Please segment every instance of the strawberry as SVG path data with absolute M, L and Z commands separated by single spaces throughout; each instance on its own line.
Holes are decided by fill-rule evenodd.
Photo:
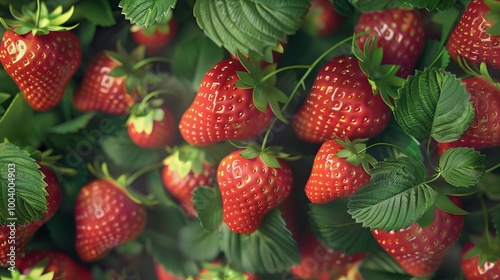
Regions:
M 496 69 L 500 69 L 500 56 L 497 50 L 500 45 L 500 36 L 497 34 L 494 36 L 490 34 L 488 29 L 494 24 L 493 20 L 487 17 L 490 9 L 485 0 L 473 0 L 469 2 L 458 23 L 454 28 L 447 41 L 446 47 L 451 57 L 457 61 L 459 57 L 464 58 L 467 62 L 479 66 L 480 62 L 484 62 L 490 67 Z
M 468 147 L 476 149 L 482 149 L 500 146 L 500 132 L 499 128 L 500 120 L 500 89 L 486 79 L 481 77 L 470 77 L 461 80 L 465 84 L 467 92 L 471 94 L 470 99 L 473 103 L 473 106 L 475 110 L 474 119 L 467 129 L 458 140 L 447 143 L 438 143 L 438 152 L 441 154 L 449 148 L 458 147 Z
M 174 276 L 171 272 L 164 268 L 165 267 L 161 264 L 156 262 L 154 264 L 156 275 L 158 280 L 182 280 L 185 278 Z
M 111 250 L 117 246 L 133 239 L 139 235 L 145 227 L 146 221 L 146 210 L 142 204 L 137 204 L 127 193 L 122 185 L 110 179 L 95 179 L 81 188 L 76 199 L 75 204 L 76 242 L 76 249 L 79 256 L 83 261 L 88 262 L 99 260 L 108 254 Z
M 299 248 L 301 261 L 290 269 L 291 274 L 300 279 L 332 279 L 332 276 L 335 276 L 358 263 L 365 257 L 366 253 L 356 253 L 348 255 L 340 251 L 338 252 L 331 248 L 326 246 L 308 230 L 299 241 Z
M 292 172 L 284 160 L 277 159 L 280 167 L 271 167 L 265 163 L 262 156 L 252 156 L 244 157 L 244 151 L 249 151 L 240 149 L 230 153 L 220 161 L 217 171 L 217 180 L 221 194 L 223 205 L 223 220 L 228 227 L 234 232 L 244 234 L 251 234 L 257 230 L 268 212 L 285 201 L 291 192 L 293 181 Z
M 0 46 L 0 61 L 6 72 L 15 82 L 22 92 L 27 103 L 36 111 L 46 111 L 52 109 L 60 103 L 69 82 L 80 66 L 81 60 L 81 47 L 78 37 L 68 28 L 57 26 L 63 23 L 71 16 L 73 9 L 63 14 L 59 10 L 49 14 L 44 3 L 39 9 L 45 9 L 46 13 L 42 14 L 42 18 L 36 18 L 36 13 L 23 10 L 24 14 L 21 18 L 18 11 L 14 13 L 18 20 L 13 22 L 14 27 L 5 31 Z
M 148 27 L 133 25 L 131 28 L 131 34 L 132 38 L 137 44 L 145 46 L 147 52 L 151 55 L 159 55 L 164 48 L 174 37 L 177 31 L 177 25 L 176 20 L 170 19 L 167 21 L 163 21 L 160 23 L 156 23 Z
M 307 33 L 313 36 L 329 36 L 333 34 L 339 27 L 342 22 L 343 17 L 339 14 L 337 12 L 331 1 L 327 0 L 311 0 L 310 6 L 309 10 L 304 19 L 303 26 Z
M 370 12 L 361 14 L 354 28 L 355 33 L 361 33 L 367 31 L 371 32 L 367 35 L 356 38 L 356 42 L 360 48 L 363 48 L 367 37 L 378 37 L 378 45 L 383 48 L 384 53 L 382 63 L 387 64 L 395 64 L 401 66 L 396 74 L 403 77 L 413 74 L 415 66 L 422 51 L 425 41 L 424 26 L 422 16 L 418 11 L 401 9 L 400 8 L 387 10 Z
M 46 259 L 48 259 L 48 263 L 44 269 L 44 273 L 54 271 L 54 279 L 63 280 L 79 279 L 86 280 L 92 280 L 92 275 L 90 269 L 78 263 L 68 255 L 60 251 L 50 250 L 40 250 L 38 251 L 31 251 L 17 261 L 17 267 L 23 274 L 27 275 L 33 268 L 37 264 Z
M 298 110 L 292 120 L 292 126 L 298 138 L 311 143 L 321 143 L 330 139 L 341 138 L 357 139 L 362 138 L 370 138 L 379 134 L 388 125 L 391 115 L 389 107 L 385 104 L 380 94 L 374 95 L 370 84 L 365 73 L 361 71 L 357 59 L 352 56 L 342 56 L 331 59 L 318 73 L 309 95 L 302 106 Z
M 450 246 L 454 244 L 460 235 L 463 227 L 464 219 L 463 215 L 457 215 L 445 212 L 436 207 L 433 220 L 428 226 L 423 228 L 417 223 L 412 224 L 407 228 L 396 231 L 376 230 L 371 231 L 380 246 L 409 274 L 418 277 L 424 277 L 429 276 L 438 269 L 442 262 L 446 251 Z M 461 206 L 460 201 L 455 197 L 450 198 L 456 205 Z
M 55 174 L 48 168 L 42 165 L 39 170 L 45 175 L 44 181 L 48 185 L 44 188 L 47 192 L 47 209 L 44 215 L 43 219 L 22 225 L 16 224 L 15 227 L 15 240 L 10 240 L 9 238 L 11 230 L 10 225 L 0 226 L 0 267 L 13 266 L 8 261 L 15 260 L 22 254 L 35 232 L 51 219 L 58 209 L 61 203 L 62 195 L 59 182 Z M 10 247 L 15 245 L 16 256 L 13 258 L 7 255 L 10 251 Z
M 134 110 L 128 119 L 127 126 L 128 135 L 133 142 L 140 147 L 150 149 L 161 148 L 172 144 L 175 140 L 177 127 L 174 117 L 169 108 L 164 105 L 157 107 L 138 108 L 138 110 Z
M 498 279 L 500 276 L 500 261 L 494 256 L 495 261 L 488 261 L 487 259 L 480 265 L 480 254 L 475 254 L 472 256 L 468 256 L 474 250 L 478 250 L 478 245 L 473 242 L 475 241 L 469 241 L 462 247 L 461 261 L 461 265 L 462 271 L 467 280 L 481 280 Z M 492 250 L 491 245 L 483 249 L 487 252 Z M 498 256 L 498 252 L 497 251 L 495 255 Z
M 244 140 L 256 136 L 269 126 L 272 118 L 272 111 L 268 105 L 265 111 L 259 110 L 254 102 L 252 89 L 236 87 L 235 83 L 240 80 L 237 74 L 237 71 L 245 72 L 245 68 L 238 60 L 230 59 L 225 59 L 215 65 L 212 69 L 207 72 L 202 80 L 198 91 L 192 103 L 182 116 L 180 121 L 179 128 L 182 136 L 189 144 L 197 146 L 205 146 L 226 140 Z
M 205 159 L 205 153 L 201 150 L 193 146 L 187 144 L 174 150 L 172 154 L 165 158 L 164 163 L 164 167 L 162 173 L 163 184 L 165 188 L 180 204 L 189 216 L 196 217 L 197 215 L 192 199 L 194 190 L 201 186 L 213 186 L 216 175 L 216 167 L 211 163 Z
M 306 184 L 305 189 L 306 195 L 312 203 L 320 204 L 329 202 L 339 198 L 349 196 L 356 192 L 360 187 L 366 185 L 370 180 L 370 176 L 364 169 L 362 165 L 355 165 L 351 163 L 344 157 L 339 157 L 339 152 L 346 148 L 340 144 L 335 140 L 330 140 L 323 143 L 316 154 L 310 176 Z

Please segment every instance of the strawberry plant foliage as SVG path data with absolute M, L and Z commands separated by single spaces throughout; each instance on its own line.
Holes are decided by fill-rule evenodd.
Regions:
M 460 137 L 470 124 L 474 116 L 474 110 L 471 102 L 469 101 L 470 95 L 466 90 L 460 79 L 443 69 L 437 69 L 433 68 L 417 72 L 415 76 L 409 76 L 402 88 L 398 89 L 398 97 L 395 101 L 394 117 L 403 129 L 409 134 L 418 139 L 431 137 L 440 142 L 448 142 L 456 140 Z
M 177 0 L 121 0 L 118 7 L 122 8 L 122 14 L 124 14 L 126 19 L 132 23 L 141 26 L 149 27 L 156 22 L 161 22 L 171 11 L 176 6 Z
M 441 172 L 441 176 L 451 185 L 459 187 L 468 187 L 476 185 L 483 176 L 486 168 L 484 164 L 485 156 L 471 148 L 451 148 L 444 153 L 440 158 L 439 163 L 439 168 Z
M 44 197 L 48 194 L 45 189 L 46 184 L 43 179 L 44 177 L 38 165 L 28 152 L 22 150 L 17 146 L 8 142 L 0 143 L 0 224 L 6 225 L 10 218 L 16 218 L 15 222 L 23 225 L 28 222 L 42 219 L 43 213 L 47 208 L 47 199 Z M 15 198 L 15 205 L 8 205 L 13 200 L 8 198 Z
M 282 41 L 286 41 L 286 35 L 290 35 L 299 29 L 302 21 L 301 18 L 308 12 L 309 1 L 266 0 L 238 1 L 224 0 L 226 1 L 205 0 L 203 1 L 196 1 L 194 8 L 194 14 L 201 29 L 219 46 L 224 46 L 231 54 L 236 54 L 240 51 L 246 54 L 253 51 L 262 56 L 270 49 L 276 46 Z

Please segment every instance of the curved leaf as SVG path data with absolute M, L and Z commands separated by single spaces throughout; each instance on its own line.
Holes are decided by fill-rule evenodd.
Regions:
M 359 189 L 358 192 L 350 197 L 348 203 L 348 213 L 358 222 L 371 229 L 376 229 L 397 230 L 408 227 L 412 223 L 416 222 L 434 203 L 436 194 L 432 188 L 425 183 L 425 167 L 421 162 L 409 157 L 403 157 L 401 158 L 390 158 L 378 163 L 374 164 L 371 180 L 369 184 Z
M 431 137 L 440 142 L 449 142 L 457 140 L 469 126 L 474 116 L 474 108 L 470 100 L 470 96 L 465 87 L 456 76 L 442 69 L 427 69 L 424 71 L 417 71 L 415 76 L 409 76 L 403 87 L 398 90 L 399 97 L 395 101 L 395 106 L 394 115 L 396 120 L 407 133 L 417 138 L 424 138 Z
M 439 158 L 439 170 L 441 171 L 441 175 L 446 181 L 448 183 L 454 186 L 461 187 L 470 187 L 475 185 L 478 183 L 485 173 L 486 168 L 484 163 L 485 161 L 485 156 L 471 148 L 450 148 Z
M 178 0 L 121 0 L 118 7 L 122 8 L 122 14 L 124 14 L 126 19 L 128 20 L 133 24 L 140 26 L 148 27 L 157 22 L 161 22 L 171 11 L 175 6 Z
M 282 41 L 286 41 L 286 36 L 293 33 L 299 29 L 302 23 L 302 19 L 309 9 L 309 1 L 265 0 L 254 0 L 250 1 L 236 0 L 204 0 L 195 2 L 194 9 L 194 14 L 199 25 L 205 32 L 217 45 L 225 47 L 230 53 L 235 54 L 239 51 L 247 54 L 253 51 L 262 56 L 264 56 L 267 50 L 276 46 Z
M 198 213 L 198 218 L 202 226 L 206 231 L 211 232 L 218 230 L 222 222 L 222 199 L 218 187 L 216 186 L 213 188 L 203 186 L 198 188 L 193 191 L 194 196 L 193 199 L 194 203 L 194 207 Z

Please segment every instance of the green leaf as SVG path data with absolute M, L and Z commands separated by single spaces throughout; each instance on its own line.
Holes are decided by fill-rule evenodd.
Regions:
M 122 8 L 122 12 L 125 16 L 125 19 L 129 20 L 133 24 L 139 26 L 143 26 L 147 28 L 156 22 L 161 22 L 164 18 L 168 16 L 171 11 L 176 6 L 177 0 L 121 0 L 118 7 Z
M 76 8 L 81 10 L 81 14 L 85 16 L 87 20 L 91 22 L 96 25 L 103 26 L 107 27 L 116 24 L 116 20 L 115 20 L 111 6 L 109 1 L 103 0 L 85 0 L 87 1 L 82 1 L 78 4 Z
M 455 0 L 406 0 L 405 3 L 408 4 L 413 7 L 419 9 L 426 9 L 429 11 L 437 10 L 439 11 L 443 11 L 454 7 L 455 5 Z
M 485 4 L 489 7 L 489 11 L 485 16 L 485 17 L 493 22 L 492 26 L 489 27 L 486 31 L 493 36 L 499 36 L 500 34 L 500 4 L 496 1 L 488 0 L 484 0 Z
M 219 235 L 218 231 L 208 232 L 203 228 L 199 222 L 195 221 L 190 224 L 182 228 L 179 233 L 180 249 L 184 255 L 193 260 L 198 261 L 210 261 L 216 258 L 220 252 L 219 243 Z
M 451 148 L 446 150 L 439 160 L 439 168 L 441 175 L 446 181 L 448 183 L 454 186 L 461 187 L 470 187 L 476 185 L 481 179 L 485 173 L 486 168 L 485 165 L 485 155 L 471 148 Z
M 394 8 L 399 6 L 402 5 L 403 1 L 401 0 L 348 0 L 357 10 L 363 13 L 367 13 L 368 12 L 384 10 Z
M 472 103 L 469 99 L 470 95 L 461 81 L 452 74 L 442 69 L 434 69 L 436 68 L 423 71 L 417 71 L 416 76 L 409 76 L 403 87 L 399 91 L 399 97 L 395 101 L 394 117 L 403 129 L 408 133 L 416 138 L 424 138 L 431 137 L 440 142 L 448 142 L 457 140 L 469 126 L 474 116 L 474 109 Z
M 198 218 L 201 224 L 206 231 L 211 232 L 217 231 L 222 223 L 222 199 L 218 187 L 211 188 L 202 186 L 198 188 L 193 191 L 194 196 L 193 199 L 194 203 L 194 207 L 198 213 Z
M 397 263 L 389 254 L 382 250 L 379 250 L 378 252 L 370 254 L 365 258 L 360 266 L 359 271 L 363 275 L 364 279 L 373 279 L 396 280 L 409 280 L 414 278 L 407 274 Z
M 409 157 L 404 157 L 400 158 L 390 158 L 383 161 L 375 163 L 373 167 L 371 180 L 369 184 L 361 188 L 349 198 L 348 207 L 348 213 L 351 214 L 356 221 L 371 229 L 375 229 L 398 230 L 402 228 L 407 228 L 410 224 L 415 222 L 434 204 L 435 196 L 435 192 L 430 186 L 425 183 L 425 167 L 421 162 Z
M 124 167 L 132 169 L 136 169 L 158 161 L 162 159 L 161 154 L 154 150 L 149 150 L 143 149 L 134 144 L 129 138 L 122 134 L 110 135 L 105 137 L 102 141 L 101 146 L 105 154 L 111 159 L 113 163 L 121 167 Z
M 316 236 L 323 241 L 324 244 L 332 248 L 336 251 L 344 251 L 348 254 L 359 252 L 372 251 L 379 246 L 373 237 L 370 230 L 363 227 L 352 218 L 347 212 L 347 199 L 340 199 L 326 204 L 309 204 L 310 211 L 308 213 L 311 226 Z
M 500 188 L 497 187 L 500 185 L 500 175 L 492 172 L 487 172 L 479 182 L 477 186 L 479 190 L 485 192 L 489 199 L 497 201 L 500 201 Z
M 255 232 L 249 235 L 238 234 L 233 232 L 224 224 L 221 229 L 220 237 L 221 247 L 228 261 L 241 270 L 253 273 L 271 274 L 276 273 L 285 272 L 293 265 L 300 262 L 300 254 L 296 242 L 292 237 L 291 233 L 286 227 L 285 223 L 278 209 L 274 209 L 268 213 L 260 228 Z
M 457 215 L 466 215 L 470 213 L 466 211 L 461 208 L 451 201 L 449 197 L 446 195 L 442 193 L 438 193 L 436 197 L 435 203 L 436 207 L 445 212 Z M 423 225 L 420 226 L 424 227 Z
M 240 51 L 247 55 L 252 51 L 261 56 L 265 55 L 266 49 L 271 48 L 286 40 L 286 36 L 294 33 L 301 27 L 303 17 L 307 13 L 309 6 L 309 1 L 267 0 L 240 1 L 226 0 L 222 1 L 218 0 L 205 0 L 203 1 L 196 1 L 194 7 L 194 14 L 198 24 L 204 31 L 218 46 L 222 46 L 227 49 L 230 53 L 236 54 Z
M 21 149 L 12 143 L 5 142 L 0 144 L 0 224 L 4 225 L 8 222 L 16 222 L 22 225 L 35 220 L 41 220 L 47 208 L 47 200 L 46 198 L 47 192 L 45 188 L 47 184 L 43 181 L 44 176 L 35 160 L 31 158 L 29 153 Z
M 198 35 L 183 40 L 177 45 L 172 56 L 172 68 L 174 75 L 182 79 L 189 81 L 192 87 L 193 91 L 197 91 L 202 79 L 209 70 L 218 62 L 223 59 L 224 54 L 222 49 L 216 45 L 207 37 L 203 35 Z
M 85 128 L 91 119 L 95 116 L 95 112 L 88 112 L 66 122 L 57 125 L 51 128 L 50 132 L 55 133 L 63 134 L 77 132 L 81 129 Z
M 418 140 L 408 134 L 392 119 L 384 131 L 370 141 L 374 143 L 386 143 L 391 145 L 380 145 L 370 148 L 370 154 L 379 160 L 383 160 L 385 158 L 396 158 L 406 156 L 408 156 L 420 161 L 423 159 L 421 151 L 422 148 Z

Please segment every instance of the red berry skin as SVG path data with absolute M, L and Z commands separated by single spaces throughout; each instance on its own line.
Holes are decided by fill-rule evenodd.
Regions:
M 131 34 L 132 38 L 136 43 L 140 45 L 144 45 L 148 54 L 153 55 L 157 55 L 161 53 L 165 46 L 173 39 L 177 32 L 177 23 L 172 19 L 167 23 L 155 24 L 147 28 L 134 26 L 131 29 Z
M 475 244 L 469 241 L 464 245 L 462 249 L 461 260 L 461 265 L 462 271 L 464 275 L 467 280 L 491 280 L 500 278 L 500 262 L 498 261 L 494 263 L 489 262 L 485 262 L 482 267 L 479 264 L 479 256 L 475 256 L 470 258 L 466 258 L 464 257 L 467 252 L 473 248 L 474 245 Z
M 283 160 L 278 160 L 281 167 L 277 168 L 270 167 L 263 162 L 260 157 L 249 159 L 244 158 L 240 156 L 241 150 L 236 150 L 227 155 L 219 164 L 217 171 L 217 179 L 223 203 L 223 220 L 228 227 L 234 232 L 244 234 L 250 234 L 256 231 L 260 226 L 267 213 L 285 201 L 288 197 L 292 189 L 293 183 L 293 178 L 291 170 Z
M 310 8 L 305 18 L 304 22 L 306 30 L 312 35 L 315 35 L 325 37 L 332 35 L 339 27 L 342 22 L 343 17 L 339 14 L 338 14 L 330 0 L 311 0 Z
M 0 226 L 0 267 L 7 267 L 12 265 L 8 261 L 12 259 L 6 255 L 10 252 L 11 246 L 15 245 L 16 260 L 20 258 L 29 242 L 35 233 L 40 228 L 51 219 L 59 208 L 62 198 L 62 194 L 57 176 L 48 168 L 41 165 L 40 170 L 45 176 L 44 181 L 48 184 L 45 188 L 48 194 L 46 197 L 48 202 L 46 211 L 43 219 L 38 221 L 33 221 L 22 226 L 17 223 L 15 227 L 15 244 L 9 239 L 11 228 L 7 226 Z
M 331 277 L 337 275 L 358 263 L 366 256 L 366 253 L 357 253 L 348 255 L 344 252 L 338 251 L 326 246 L 309 231 L 307 231 L 303 237 L 299 241 L 299 246 L 301 261 L 300 263 L 293 266 L 290 270 L 291 274 L 300 279 L 335 279 Z
M 455 147 L 468 147 L 480 150 L 481 149 L 490 148 L 500 146 L 500 90 L 484 78 L 476 77 L 462 79 L 462 83 L 466 86 L 466 90 L 471 94 L 470 101 L 472 101 L 475 112 L 473 121 L 458 140 L 447 143 L 438 143 L 438 154 L 444 153 L 447 149 Z
M 78 110 L 83 112 L 90 111 L 98 111 L 114 115 L 122 115 L 127 113 L 129 108 L 136 102 L 134 97 L 138 93 L 128 93 L 125 87 L 125 77 L 113 77 L 108 75 L 114 68 L 120 65 L 117 61 L 112 59 L 104 52 L 100 52 L 92 59 L 88 66 L 82 81 L 73 97 L 73 104 Z
M 446 47 L 451 57 L 456 61 L 459 56 L 466 59 L 467 62 L 479 66 L 481 62 L 485 62 L 489 68 L 500 69 L 500 56 L 499 52 L 500 44 L 500 36 L 493 36 L 486 32 L 489 27 L 493 25 L 493 21 L 484 16 L 490 12 L 489 7 L 485 4 L 484 0 L 472 0 L 465 9 L 460 20 L 451 33 L 447 41 Z
M 15 82 L 24 95 L 25 101 L 36 111 L 47 111 L 57 106 L 61 101 L 67 86 L 69 82 L 78 69 L 81 63 L 81 46 L 78 37 L 71 31 L 58 32 L 54 31 L 50 32 L 46 35 L 34 35 L 30 32 L 24 35 L 15 34 L 11 29 L 4 32 L 0 49 L 0 61 L 6 72 Z
M 369 35 L 358 37 L 355 41 L 362 50 L 368 36 L 372 38 L 378 37 L 378 46 L 383 48 L 383 55 L 382 64 L 395 64 L 401 66 L 397 73 L 398 76 L 405 77 L 414 73 L 415 66 L 423 49 L 425 41 L 424 25 L 422 16 L 417 10 L 395 9 L 381 11 L 376 11 L 362 14 L 359 18 L 354 28 L 355 33 L 360 33 L 371 30 Z
M 146 131 L 142 131 L 136 127 L 136 123 L 132 122 L 127 125 L 128 134 L 131 140 L 138 146 L 147 149 L 155 149 L 162 148 L 169 145 L 173 144 L 175 140 L 177 129 L 177 125 L 174 117 L 170 110 L 165 106 L 161 106 L 159 109 L 163 111 L 163 120 L 153 120 L 153 126 L 152 131 L 149 135 Z
M 197 213 L 194 207 L 194 202 L 192 201 L 193 195 L 192 191 L 201 186 L 213 186 L 216 175 L 216 167 L 212 164 L 204 160 L 203 165 L 203 171 L 200 173 L 196 173 L 193 169 L 183 178 L 176 169 L 172 169 L 169 165 L 165 165 L 162 172 L 162 178 L 165 189 L 180 203 L 180 205 L 190 217 L 196 217 Z
M 297 111 L 292 120 L 292 125 L 297 137 L 302 140 L 313 143 L 322 143 L 328 140 L 337 138 L 344 139 L 372 138 L 382 132 L 388 124 L 391 116 L 391 111 L 379 94 L 374 95 L 366 75 L 360 70 L 357 58 L 350 56 L 342 56 L 331 59 L 319 72 L 309 94 L 304 103 Z
M 155 261 L 154 265 L 156 274 L 158 280 L 182 280 L 185 279 L 181 277 L 177 277 L 167 270 L 159 263 L 156 263 Z
M 80 191 L 76 199 L 75 204 L 76 242 L 76 250 L 82 261 L 89 262 L 96 261 L 104 257 L 113 249 L 117 246 L 133 239 L 139 235 L 145 227 L 146 221 L 146 211 L 143 205 L 137 204 L 128 196 L 123 188 L 112 181 L 108 180 L 97 179 L 85 185 Z
M 355 166 L 348 162 L 343 158 L 336 157 L 337 152 L 345 148 L 334 140 L 330 140 L 322 144 L 315 157 L 311 173 L 305 187 L 305 191 L 307 196 L 312 203 L 321 204 L 330 202 L 336 199 L 349 196 L 356 192 L 360 187 L 369 183 L 370 177 L 361 165 Z
M 179 126 L 182 137 L 190 144 L 196 146 L 207 146 L 221 141 L 230 140 L 245 140 L 256 136 L 263 131 L 269 126 L 272 119 L 272 111 L 268 105 L 266 112 L 262 112 L 255 107 L 253 100 L 253 93 L 252 89 L 246 89 L 238 88 L 234 85 L 239 79 L 235 71 L 246 71 L 238 60 L 230 59 L 225 59 L 215 65 L 212 69 L 207 72 L 202 80 L 198 91 L 191 105 L 184 113 L 181 118 Z
M 78 263 L 67 254 L 59 251 L 51 250 L 42 250 L 29 252 L 17 261 L 17 268 L 24 274 L 28 274 L 33 268 L 37 264 L 45 259 L 49 260 L 47 265 L 43 273 L 54 272 L 54 279 L 67 280 L 77 279 L 86 280 L 92 280 L 93 278 L 90 269 Z
M 436 207 L 433 221 L 427 227 L 423 228 L 418 224 L 413 224 L 407 228 L 396 231 L 375 230 L 371 231 L 380 246 L 409 274 L 416 277 L 426 277 L 431 275 L 440 267 L 447 249 L 454 244 L 460 235 L 463 227 L 464 219 L 463 215 L 456 215 L 444 212 Z M 454 203 L 461 207 L 460 201 L 455 198 L 451 198 Z

